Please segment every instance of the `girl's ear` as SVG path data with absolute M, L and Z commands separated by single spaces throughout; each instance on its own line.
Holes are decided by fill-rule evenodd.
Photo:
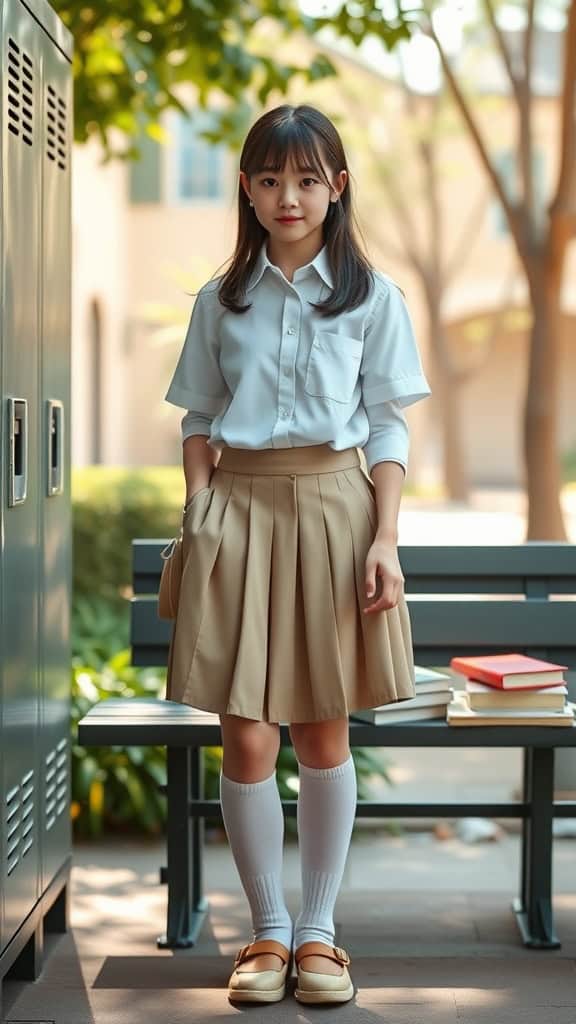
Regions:
M 338 201 L 337 200 L 343 192 L 346 185 L 348 176 L 346 170 L 342 169 L 339 173 L 336 178 L 333 188 L 333 190 L 336 194 L 336 196 L 331 198 L 333 202 Z
M 250 200 L 250 184 L 248 176 L 242 171 L 239 172 L 240 182 L 245 192 Z

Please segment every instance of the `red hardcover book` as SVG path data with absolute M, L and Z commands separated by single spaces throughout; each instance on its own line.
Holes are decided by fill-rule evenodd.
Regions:
M 450 662 L 450 668 L 471 678 L 500 689 L 526 689 L 556 685 L 564 681 L 562 671 L 569 667 L 537 659 L 514 652 L 515 653 L 470 657 L 453 657 Z

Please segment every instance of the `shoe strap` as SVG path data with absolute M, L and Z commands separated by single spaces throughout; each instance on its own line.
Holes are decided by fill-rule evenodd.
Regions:
M 344 966 L 350 964 L 350 958 L 346 950 L 340 947 L 330 946 L 321 942 L 309 941 L 299 946 L 295 953 L 295 961 L 297 966 L 303 957 L 311 955 L 317 955 L 325 957 Z
M 235 959 L 235 966 L 238 966 L 253 957 L 267 953 L 271 953 L 279 956 L 282 960 L 284 964 L 288 963 L 291 954 L 289 950 L 281 943 L 275 940 L 260 940 L 246 945 L 239 950 Z

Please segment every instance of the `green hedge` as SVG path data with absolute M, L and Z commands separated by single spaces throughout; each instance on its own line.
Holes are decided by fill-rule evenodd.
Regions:
M 96 594 L 116 607 L 125 608 L 131 580 L 131 540 L 137 537 L 172 537 L 179 532 L 185 491 L 182 467 L 147 467 L 138 470 L 95 466 L 73 470 L 72 491 L 74 526 L 73 550 L 74 562 L 73 588 L 75 597 L 90 598 Z

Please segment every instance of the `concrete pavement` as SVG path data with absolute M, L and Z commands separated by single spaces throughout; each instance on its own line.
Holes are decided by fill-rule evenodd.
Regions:
M 4 986 L 5 1024 L 141 1024 L 142 1020 L 167 1024 L 205 1024 L 210 1021 L 233 1021 L 244 1013 L 254 1022 L 307 1024 L 320 1019 L 345 1024 L 576 1024 L 576 922 L 575 839 L 556 839 L 554 846 L 554 907 L 556 931 L 563 945 L 560 950 L 534 951 L 523 947 L 509 903 L 517 892 L 519 873 L 519 836 L 506 833 L 502 840 L 468 845 L 456 838 L 442 841 L 429 832 L 405 832 L 397 837 L 373 826 L 356 830 L 335 912 L 336 943 L 345 947 L 352 957 L 351 971 L 357 990 L 353 1001 L 338 1008 L 300 1006 L 290 993 L 276 1006 L 234 1008 L 225 997 L 234 952 L 251 937 L 248 908 L 226 843 L 211 843 L 206 861 L 206 886 L 210 910 L 196 949 L 158 950 L 154 941 L 165 929 L 166 888 L 158 884 L 158 868 L 164 861 L 164 844 L 113 840 L 75 845 L 72 884 L 71 931 L 63 937 L 48 936 L 44 972 L 35 983 L 7 982 Z M 300 907 L 298 846 L 293 838 L 285 839 L 284 879 L 287 903 L 294 919 Z

